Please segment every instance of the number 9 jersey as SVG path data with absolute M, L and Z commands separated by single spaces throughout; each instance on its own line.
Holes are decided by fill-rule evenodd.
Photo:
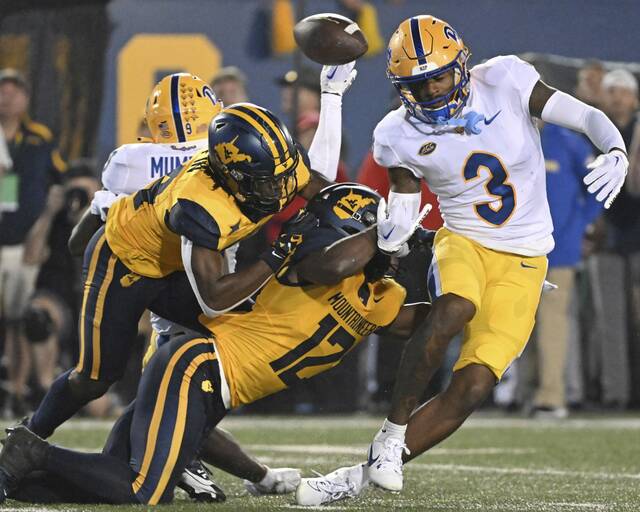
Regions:
M 400 167 L 408 169 L 420 178 L 424 177 L 429 187 L 438 197 L 444 225 L 450 231 L 465 236 L 489 249 L 527 256 L 543 256 L 553 249 L 552 222 L 547 201 L 545 168 L 538 129 L 529 112 L 529 100 L 533 87 L 541 77 L 532 66 L 514 56 L 499 56 L 471 69 L 471 93 L 460 117 L 473 112 L 485 116 L 478 121 L 479 134 L 465 134 L 461 128 L 422 122 L 410 116 L 403 106 L 389 113 L 377 126 L 374 133 L 374 157 L 378 164 L 388 168 Z
M 221 251 L 250 235 L 270 219 L 270 215 L 252 219 L 243 214 L 236 202 L 223 188 L 217 185 L 208 170 L 208 149 L 198 153 L 187 163 L 135 193 L 115 202 L 109 210 L 105 231 L 107 241 L 114 254 L 134 273 L 151 278 L 161 278 L 173 272 L 184 270 L 181 255 L 181 235 L 196 244 L 213 250 Z M 302 189 L 310 180 L 310 173 L 304 158 L 300 158 L 296 171 L 298 190 Z

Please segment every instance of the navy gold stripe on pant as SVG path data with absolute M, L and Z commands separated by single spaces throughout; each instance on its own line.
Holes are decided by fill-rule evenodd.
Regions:
M 79 325 L 80 351 L 76 371 L 94 380 L 114 382 L 121 378 L 137 335 L 139 319 L 147 308 L 166 318 L 192 328 L 197 328 L 197 320 L 200 310 L 185 273 L 176 272 L 164 278 L 154 279 L 132 273 L 110 249 L 102 228 L 93 237 L 85 252 L 84 271 L 85 284 Z
M 211 339 L 188 336 L 181 336 L 160 347 L 145 370 L 137 395 L 134 416 L 131 428 L 131 464 L 135 474 L 131 489 L 141 503 L 153 504 L 170 501 L 176 483 L 183 469 L 196 455 L 201 442 L 207 431 L 218 423 L 226 413 L 220 394 L 220 380 L 218 364 Z

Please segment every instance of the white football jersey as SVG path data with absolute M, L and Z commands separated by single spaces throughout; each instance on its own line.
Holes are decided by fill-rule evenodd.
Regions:
M 118 194 L 130 194 L 144 187 L 151 182 L 168 174 L 188 161 L 199 151 L 206 148 L 208 143 L 207 138 L 179 143 L 147 143 L 125 144 L 114 150 L 109 157 L 103 169 L 102 180 L 104 188 Z
M 546 193 L 545 166 L 538 129 L 529 112 L 529 100 L 533 87 L 540 77 L 534 67 L 514 56 L 498 56 L 470 70 L 471 79 L 470 96 L 461 115 L 473 111 L 486 117 L 480 122 L 481 134 L 469 135 L 440 129 L 409 116 L 403 106 L 389 113 L 375 128 L 373 149 L 375 160 L 384 167 L 402 167 L 410 170 L 418 177 L 424 177 L 429 187 L 438 197 L 445 228 L 471 239 L 490 249 L 528 256 L 545 255 L 554 248 L 553 229 Z

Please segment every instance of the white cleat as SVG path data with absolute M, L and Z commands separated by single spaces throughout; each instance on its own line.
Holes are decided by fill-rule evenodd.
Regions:
M 296 491 L 296 504 L 303 506 L 316 506 L 325 504 L 347 498 L 358 496 L 368 484 L 368 480 L 366 464 L 359 464 L 355 466 L 340 468 L 324 476 L 320 476 L 316 478 L 303 478 Z
M 289 468 L 267 468 L 267 474 L 262 480 L 256 483 L 244 480 L 245 487 L 249 493 L 255 496 L 279 494 L 287 494 L 296 490 L 301 480 L 301 474 L 299 469 Z
M 404 441 L 395 437 L 377 435 L 373 441 L 369 448 L 368 463 L 368 473 L 370 481 L 376 485 L 390 491 L 401 491 L 403 487 L 403 470 L 402 453 L 410 453 Z

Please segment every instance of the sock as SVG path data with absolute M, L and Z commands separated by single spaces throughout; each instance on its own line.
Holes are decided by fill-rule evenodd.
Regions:
M 393 437 L 398 438 L 404 440 L 405 432 L 406 434 L 407 425 L 399 425 L 392 422 L 387 419 L 386 418 L 381 429 L 381 433 L 382 433 L 389 437 Z
M 113 456 L 101 454 L 76 452 L 55 446 L 50 446 L 45 469 L 52 474 L 65 480 L 89 493 L 98 497 L 102 503 L 119 504 L 135 504 L 139 503 L 133 492 L 132 485 L 135 475 L 128 463 Z
M 256 482 L 257 485 L 263 486 L 268 488 L 272 487 L 276 480 L 276 477 L 272 470 L 267 466 L 265 466 L 267 470 L 266 474 L 265 475 L 260 481 Z
M 70 369 L 57 377 L 35 412 L 29 421 L 28 428 L 42 438 L 45 439 L 51 436 L 54 430 L 81 409 L 87 402 L 83 400 L 79 400 L 73 395 L 68 382 L 68 378 L 73 370 Z

